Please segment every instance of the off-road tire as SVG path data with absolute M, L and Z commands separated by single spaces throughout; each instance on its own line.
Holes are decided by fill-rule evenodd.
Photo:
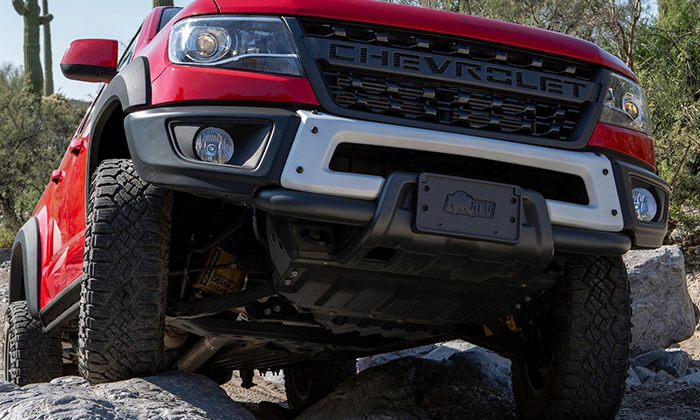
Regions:
M 92 180 L 87 215 L 87 226 L 85 238 L 84 271 L 86 277 L 82 285 L 80 305 L 78 363 L 80 374 L 91 383 L 101 383 L 151 375 L 164 368 L 164 326 L 171 222 L 172 192 L 149 184 L 139 178 L 130 160 L 106 160 L 98 167 Z
M 341 383 L 357 373 L 356 360 L 310 361 L 296 364 L 283 369 L 285 380 L 285 387 L 289 408 L 296 411 L 302 411 L 332 392 Z
M 535 362 L 513 362 L 512 366 L 514 394 L 521 416 L 525 419 L 613 419 L 618 411 L 624 392 L 629 360 L 629 347 L 631 339 L 631 317 L 629 284 L 625 267 L 620 257 L 580 256 L 571 260 L 565 270 L 563 280 L 552 290 L 546 305 L 547 317 L 552 320 L 549 330 L 543 334 L 545 341 L 547 335 L 551 336 L 551 351 L 547 366 L 539 370 Z
M 62 375 L 62 354 L 60 336 L 55 333 L 44 334 L 42 323 L 31 317 L 28 311 L 26 301 L 14 301 L 8 306 L 6 312 L 3 340 L 3 360 L 2 379 L 22 386 L 33 383 L 48 382 Z

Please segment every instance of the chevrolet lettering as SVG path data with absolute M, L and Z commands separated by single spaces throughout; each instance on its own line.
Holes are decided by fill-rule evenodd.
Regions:
M 359 46 L 348 43 L 336 42 L 323 39 L 314 39 L 311 43 L 316 44 L 318 51 L 326 51 L 325 57 L 331 65 L 390 71 L 407 75 L 429 77 L 452 83 L 461 83 L 512 91 L 525 91 L 532 94 L 553 99 L 570 101 L 580 103 L 591 101 L 593 95 L 598 96 L 594 83 L 526 69 L 516 69 L 496 64 L 485 63 L 458 56 L 452 56 L 415 52 L 374 45 Z

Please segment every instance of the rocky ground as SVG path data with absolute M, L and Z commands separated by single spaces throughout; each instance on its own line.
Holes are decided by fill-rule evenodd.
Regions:
M 60 378 L 48 384 L 29 385 L 21 388 L 0 380 L 0 419 L 14 420 L 36 418 L 47 420 L 90 419 L 119 420 L 152 418 L 165 420 L 186 419 L 201 420 L 255 419 L 261 420 L 362 419 L 406 420 L 467 418 L 472 419 L 518 419 L 510 382 L 509 361 L 483 349 L 459 341 L 440 346 L 428 346 L 397 354 L 376 356 L 358 361 L 359 374 L 342 385 L 332 394 L 303 413 L 294 413 L 286 408 L 282 376 L 255 377 L 256 386 L 248 390 L 239 387 L 240 377 L 220 387 L 200 375 L 172 372 L 148 378 L 95 386 L 90 386 L 78 377 Z M 640 352 L 631 362 L 627 392 L 617 419 L 627 420 L 700 419 L 700 334 L 697 330 L 695 336 L 669 348 Z M 7 302 L 8 266 L 0 264 L 0 318 L 4 318 L 4 308 Z M 699 275 L 693 272 L 688 275 L 690 287 Z

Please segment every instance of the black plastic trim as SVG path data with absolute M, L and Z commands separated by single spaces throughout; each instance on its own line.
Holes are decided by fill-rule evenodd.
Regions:
M 125 126 L 130 154 L 139 175 L 147 182 L 203 196 L 223 198 L 244 201 L 251 198 L 257 189 L 267 186 L 279 186 L 280 177 L 300 121 L 298 115 L 288 110 L 268 108 L 240 107 L 221 107 L 178 107 L 156 108 L 130 113 L 125 120 Z M 257 167 L 250 169 L 230 165 L 209 163 L 192 159 L 179 152 L 170 127 L 170 122 L 177 121 L 198 122 L 203 125 L 208 121 L 225 121 L 236 123 L 262 122 L 273 127 L 267 146 Z
M 273 214 L 292 217 L 298 217 L 318 221 L 333 223 L 340 223 L 355 226 L 365 226 L 373 219 L 376 207 L 375 202 L 293 191 L 280 188 L 260 190 L 248 203 L 252 206 Z
M 610 78 L 610 70 L 603 68 L 598 68 L 593 74 L 591 80 L 594 90 L 591 94 L 592 100 L 583 107 L 581 116 L 579 121 L 586 124 L 578 123 L 571 136 L 571 140 L 565 141 L 508 133 L 479 130 L 385 115 L 376 114 L 352 110 L 336 105 L 330 96 L 326 82 L 319 65 L 304 41 L 308 39 L 298 19 L 291 17 L 285 17 L 299 52 L 301 60 L 312 87 L 323 110 L 332 114 L 360 120 L 368 120 L 390 124 L 471 135 L 521 143 L 537 145 L 570 150 L 580 150 L 586 146 L 594 130 L 601 112 L 603 103 L 602 98 Z
M 103 132 L 108 121 L 112 114 L 119 107 L 123 113 L 127 113 L 139 107 L 151 104 L 151 89 L 149 61 L 144 57 L 135 57 L 132 62 L 116 75 L 109 84 L 105 86 L 94 103 L 95 116 L 90 135 L 90 141 L 86 166 L 86 203 L 89 196 L 89 181 L 100 162 L 99 155 Z
M 624 254 L 631 249 L 632 241 L 629 235 L 625 233 L 617 233 L 593 231 L 576 228 L 560 226 L 553 226 L 552 230 L 554 242 L 554 247 L 557 252 L 564 252 L 568 253 L 613 256 L 618 256 Z
M 40 302 L 41 260 L 41 239 L 39 223 L 37 217 L 32 217 L 25 223 L 16 236 L 12 249 L 10 276 L 10 302 L 26 300 L 30 315 L 35 319 L 40 320 Z
M 620 161 L 624 161 L 628 163 L 642 168 L 657 175 L 657 169 L 649 163 L 645 161 L 635 157 L 619 151 L 612 149 L 596 146 L 589 146 L 584 150 L 601 155 L 604 155 L 609 158 Z
M 375 233 L 387 229 L 394 214 L 390 211 L 376 211 L 378 203 L 362 200 L 333 197 L 289 190 L 282 188 L 260 190 L 248 204 L 274 215 L 355 226 L 375 226 L 370 230 Z M 631 236 L 628 232 L 604 232 L 554 225 L 551 233 L 555 252 L 559 252 L 602 255 L 622 255 L 632 247 Z M 392 208 L 398 205 L 399 188 L 411 188 L 415 181 L 415 174 L 395 174 L 394 178 L 401 181 L 392 183 L 393 187 L 385 190 L 379 200 L 379 206 L 385 208 L 388 204 Z M 379 238 L 374 233 L 372 238 L 368 237 L 364 239 L 367 246 L 380 246 Z M 533 191 L 524 190 L 528 192 L 526 199 L 526 207 L 538 195 Z M 377 224 L 384 226 L 380 229 Z
M 83 275 L 71 283 L 53 298 L 40 312 L 40 317 L 46 332 L 51 332 L 61 326 L 78 316 L 81 287 L 84 277 Z
M 105 88 L 101 93 L 96 103 L 96 108 L 98 111 L 98 120 L 102 112 L 99 112 L 109 103 L 118 100 L 121 105 L 122 110 L 127 113 L 138 107 L 149 105 L 151 100 L 150 66 L 147 58 L 142 56 L 134 58 Z
M 156 32 L 156 34 L 162 30 L 183 8 L 181 7 L 170 7 L 163 10 L 162 14 L 161 14 Z
M 629 163 L 612 159 L 612 166 L 618 190 L 624 224 L 624 230 L 632 237 L 632 249 L 638 249 L 657 248 L 661 246 L 668 229 L 668 204 L 670 192 L 670 187 L 663 179 L 648 171 Z M 632 190 L 638 187 L 647 188 L 656 198 L 658 211 L 657 215 L 651 222 L 642 222 L 637 218 L 632 196 Z
M 117 70 L 113 67 L 93 65 L 61 63 L 60 67 L 62 72 L 65 77 L 74 80 L 92 82 L 96 82 L 96 81 L 108 83 L 117 75 Z

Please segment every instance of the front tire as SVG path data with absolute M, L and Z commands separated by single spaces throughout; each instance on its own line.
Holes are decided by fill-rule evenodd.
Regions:
M 564 279 L 548 294 L 534 302 L 534 326 L 530 329 L 532 341 L 541 349 L 528 361 L 513 361 L 512 366 L 514 394 L 521 416 L 526 419 L 613 419 L 619 409 L 624 392 L 629 360 L 629 347 L 631 339 L 631 317 L 629 284 L 625 267 L 620 257 L 579 256 L 571 261 L 565 270 Z
M 82 285 L 80 305 L 78 362 L 81 375 L 91 383 L 101 383 L 151 375 L 162 369 L 165 363 L 164 344 L 164 328 L 171 220 L 172 195 L 170 191 L 149 184 L 140 179 L 130 160 L 106 160 L 97 169 L 92 181 L 88 210 L 84 262 L 85 280 Z
M 41 322 L 32 318 L 27 310 L 27 301 L 14 301 L 8 306 L 6 313 L 3 340 L 3 360 L 2 379 L 22 386 L 33 383 L 48 382 L 62 375 L 62 356 L 60 336 L 56 333 L 45 334 Z

